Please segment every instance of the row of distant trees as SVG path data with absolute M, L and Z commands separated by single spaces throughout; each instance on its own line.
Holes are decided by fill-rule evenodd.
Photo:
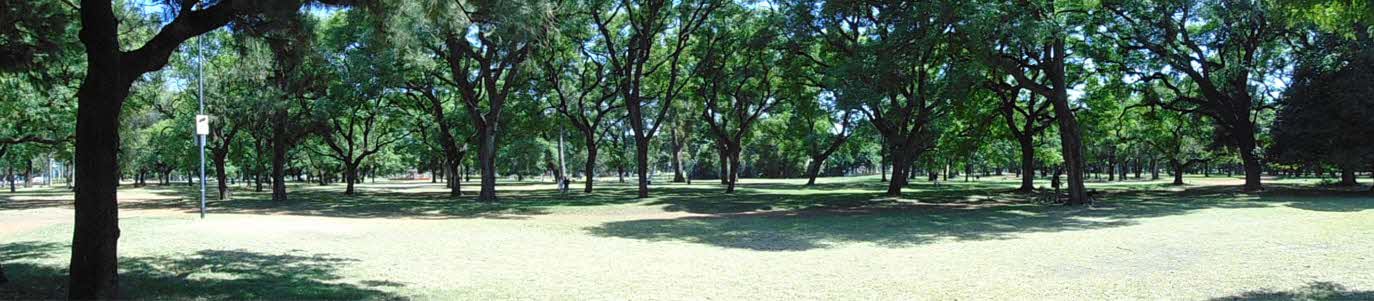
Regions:
M 761 175 L 798 166 L 811 178 L 830 166 L 846 171 L 878 169 L 889 182 L 887 193 L 895 197 L 917 175 L 961 167 L 965 173 L 1018 161 L 1023 190 L 1030 191 L 1036 172 L 1052 166 L 1065 171 L 1069 204 L 1091 202 L 1082 184 L 1091 170 L 1117 172 L 1149 165 L 1183 172 L 1206 162 L 1238 165 L 1248 191 L 1261 190 L 1265 168 L 1335 167 L 1348 177 L 1371 167 L 1370 140 L 1368 4 L 1360 1 L 726 1 L 722 0 L 530 1 L 168 1 L 161 12 L 118 1 L 6 1 L 2 51 L 6 124 L 0 131 L 0 147 L 19 163 L 41 154 L 69 159 L 76 172 L 76 219 L 69 294 L 76 299 L 115 297 L 117 229 L 116 187 L 121 176 L 145 177 L 188 168 L 189 117 L 204 69 L 209 113 L 216 117 L 207 149 L 221 186 L 234 173 L 271 186 L 273 200 L 287 200 L 285 181 L 290 173 L 342 178 L 350 195 L 360 176 L 411 168 L 437 169 L 448 175 L 478 174 L 477 200 L 495 202 L 497 175 L 544 171 L 567 177 L 569 156 L 581 158 L 585 191 L 592 191 L 597 169 L 636 176 L 638 197 L 650 196 L 649 177 L 656 165 L 684 177 L 709 165 L 730 193 L 740 175 L 755 169 Z M 463 195 L 461 181 L 449 176 L 453 196 Z M 306 11 L 323 4 L 340 10 Z

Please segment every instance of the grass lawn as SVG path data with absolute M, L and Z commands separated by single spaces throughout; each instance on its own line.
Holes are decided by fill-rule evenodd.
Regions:
M 948 299 L 1218 299 L 1374 299 L 1374 193 L 1315 190 L 1314 180 L 1272 180 L 1262 194 L 1238 194 L 1239 179 L 1189 177 L 1190 186 L 1174 187 L 1161 180 L 1089 184 L 1101 200 L 1091 208 L 1036 205 L 1027 196 L 1007 193 L 1016 179 L 996 177 L 976 182 L 913 183 L 902 200 L 880 197 L 885 186 L 874 177 L 822 179 L 817 187 L 802 187 L 803 180 L 746 180 L 737 194 L 725 195 L 712 181 L 654 186 L 653 199 L 634 199 L 631 185 L 603 183 L 595 194 L 557 194 L 550 183 L 503 183 L 498 189 L 503 201 L 491 205 L 450 199 L 442 186 L 425 182 L 362 184 L 360 197 L 342 197 L 342 186 L 291 186 L 292 202 L 271 202 L 266 194 L 239 189 L 232 201 L 212 201 L 209 218 L 198 219 L 193 187 L 179 185 L 121 189 L 120 282 L 128 297 L 139 299 L 526 299 L 741 300 L 850 299 L 873 300 Z M 62 298 L 71 236 L 70 192 L 36 188 L 0 194 L 0 258 L 12 283 L 0 286 L 0 299 Z

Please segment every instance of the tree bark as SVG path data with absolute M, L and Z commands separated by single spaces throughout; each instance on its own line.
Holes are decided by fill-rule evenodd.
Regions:
M 1108 181 L 1110 182 L 1116 180 L 1116 169 L 1118 168 L 1117 159 L 1115 153 L 1115 148 L 1109 150 L 1107 166 L 1105 170 L 1108 175 Z
M 1157 163 L 1157 159 L 1151 156 L 1149 164 L 1149 168 L 1151 172 L 1151 180 L 1159 180 L 1160 178 L 1159 173 L 1159 169 Z
M 345 162 L 345 173 L 344 175 L 346 183 L 346 188 L 344 194 L 351 196 L 356 194 L 355 188 L 355 184 L 357 181 L 358 167 L 356 163 Z
M 289 142 L 287 124 L 287 112 L 283 111 L 278 111 L 273 113 L 272 117 L 272 167 L 271 176 L 272 182 L 271 189 L 272 200 L 280 202 L 287 201 L 286 180 L 286 162 L 287 150 Z
M 593 190 L 595 176 L 596 162 L 598 154 L 598 147 L 593 133 L 589 134 L 584 132 L 584 138 L 586 139 L 587 155 L 584 170 L 585 175 L 584 193 L 591 193 Z
M 729 178 L 725 193 L 733 193 L 737 185 L 738 181 L 740 165 L 740 156 L 741 150 L 739 145 L 729 145 L 727 147 L 729 154 L 729 165 L 730 165 L 728 178 Z
M 495 120 L 488 120 L 489 124 L 478 128 L 479 150 L 479 161 L 481 176 L 480 190 L 477 200 L 485 202 L 493 202 L 497 200 L 495 188 L 496 176 L 495 156 L 496 152 L 496 127 Z
M 226 158 L 220 154 L 216 153 L 213 157 L 216 173 L 218 196 L 217 195 L 218 200 L 225 200 L 229 199 L 229 191 L 227 173 L 225 170 Z
M 1258 156 L 1253 153 L 1253 142 L 1248 149 L 1244 148 L 1240 151 L 1246 175 L 1243 190 L 1249 192 L 1264 190 L 1261 182 L 1262 170 L 1262 165 Z M 1253 137 L 1253 133 L 1249 134 Z M 1252 138 L 1248 140 L 1254 140 Z
M 729 176 L 730 171 L 729 164 L 729 152 L 726 145 L 718 139 L 717 146 L 718 144 L 719 166 L 719 177 L 721 185 L 729 185 Z
M 888 156 L 892 161 L 891 177 L 888 182 L 888 188 L 885 194 L 890 197 L 901 197 L 901 190 L 906 185 L 908 180 L 907 173 L 910 169 L 906 167 L 911 165 L 911 159 L 913 156 L 908 149 L 909 146 L 902 145 L 892 148 L 892 154 Z
M 1173 170 L 1173 180 L 1172 185 L 1184 185 L 1183 176 L 1186 166 L 1176 160 L 1171 160 L 1170 165 Z
M 133 79 L 122 70 L 115 17 L 110 1 L 82 1 L 80 38 L 87 50 L 87 73 L 78 93 L 75 153 L 75 169 L 80 179 L 75 185 L 74 230 L 69 270 L 68 299 L 119 299 L 117 271 L 117 245 L 120 234 L 116 196 L 118 163 L 117 159 L 119 135 L 119 113 L 131 87 Z
M 32 183 L 32 159 L 27 159 L 25 163 L 24 177 L 24 181 L 23 188 L 30 188 Z
M 1022 192 L 1032 192 L 1034 189 L 1034 148 L 1033 139 L 1028 135 L 1018 140 L 1021 150 L 1021 186 L 1015 191 Z
M 815 186 L 815 181 L 818 176 L 821 165 L 821 161 L 823 158 L 812 157 L 807 166 L 806 172 L 808 180 L 804 186 Z
M 1069 205 L 1079 205 L 1091 202 L 1084 185 L 1084 164 L 1082 140 L 1079 126 L 1074 112 L 1068 103 L 1068 85 L 1065 73 L 1065 39 L 1061 37 L 1053 41 L 1052 65 L 1049 69 L 1048 76 L 1052 83 L 1052 100 L 1060 135 L 1063 155 L 1067 171 L 1069 198 Z
M 636 158 L 637 165 L 636 169 L 638 180 L 638 184 L 637 198 L 647 198 L 649 195 L 648 161 L 648 157 L 649 139 L 645 138 L 639 138 L 640 134 L 636 134 L 635 142 Z
M 880 174 L 880 182 L 888 182 L 887 165 L 888 160 L 892 157 L 889 156 L 889 149 L 887 146 L 883 146 L 880 151 L 880 160 L 879 164 Z
M 1346 167 L 1341 167 L 1341 186 L 1353 186 L 1357 185 L 1356 173 L 1354 168 Z
M 671 148 L 673 169 L 674 169 L 674 174 L 673 183 L 681 183 L 686 182 L 683 160 L 683 151 L 685 144 L 679 136 L 674 134 Z

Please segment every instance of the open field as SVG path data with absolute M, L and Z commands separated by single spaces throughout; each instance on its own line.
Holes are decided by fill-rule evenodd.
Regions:
M 655 186 L 655 198 L 635 200 L 631 186 L 607 182 L 593 194 L 557 194 L 550 183 L 506 183 L 500 186 L 502 202 L 490 204 L 448 199 L 442 186 L 425 182 L 362 184 L 360 197 L 342 197 L 342 186 L 293 186 L 290 202 L 275 203 L 266 194 L 237 190 L 234 201 L 212 202 L 209 218 L 198 219 L 193 187 L 179 185 L 121 189 L 120 280 L 126 296 L 139 299 L 576 299 L 694 300 L 707 299 L 859 299 L 882 300 L 935 299 L 1374 299 L 1374 193 L 1314 190 L 1313 180 L 1269 180 L 1266 193 L 1238 194 L 1239 179 L 1190 177 L 1191 186 L 1173 187 L 1160 180 L 1088 184 L 1099 191 L 1099 203 L 1089 207 L 1034 205 L 1026 195 L 1009 194 L 1015 179 L 998 178 L 970 183 L 913 183 L 903 199 L 881 198 L 884 187 L 875 177 L 822 179 L 817 187 L 803 188 L 800 180 L 746 180 L 737 194 L 724 195 L 713 181 Z M 0 287 L 0 298 L 62 298 L 72 230 L 71 193 L 56 189 L 30 189 L 0 194 L 0 259 L 13 282 Z

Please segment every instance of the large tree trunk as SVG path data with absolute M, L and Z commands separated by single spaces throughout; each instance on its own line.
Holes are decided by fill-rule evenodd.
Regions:
M 1030 192 L 1034 190 L 1034 164 L 1035 164 L 1033 140 L 1028 133 L 1024 138 L 1019 139 L 1018 138 L 1021 150 L 1021 186 L 1015 191 L 1024 192 Z
M 598 152 L 598 148 L 594 137 L 594 133 L 584 133 L 584 138 L 586 139 L 587 155 L 584 170 L 585 176 L 584 193 L 591 193 L 593 190 L 595 176 L 596 162 Z
M 888 183 L 888 187 L 886 195 L 890 197 L 900 197 L 902 188 L 906 185 L 908 180 L 907 173 L 910 169 L 908 168 L 911 164 L 913 154 L 908 150 L 908 146 L 898 146 L 890 148 L 893 152 L 888 156 L 892 162 L 892 174 Z
M 73 299 L 118 299 L 117 258 L 117 245 L 120 234 L 116 196 L 118 169 L 119 113 L 133 81 L 123 72 L 119 62 L 121 56 L 115 26 L 118 22 L 108 1 L 83 1 L 81 13 L 82 25 L 80 36 L 87 52 L 87 72 L 78 94 L 75 152 L 75 169 L 80 180 L 75 184 L 74 227 L 69 271 L 68 298 Z
M 1233 126 L 1234 129 L 1232 135 L 1237 142 L 1238 150 L 1241 156 L 1245 173 L 1245 182 L 1243 190 L 1248 192 L 1263 190 L 1261 179 L 1263 166 L 1260 161 L 1260 157 L 1254 153 L 1256 145 L 1254 127 L 1246 121 L 1244 125 Z
M 674 140 L 671 147 L 673 170 L 674 168 L 674 174 L 673 183 L 682 183 L 686 181 L 683 159 L 683 151 L 685 143 L 683 141 L 679 141 L 678 137 L 674 136 Z
M 271 173 L 272 185 L 272 201 L 287 201 L 286 183 L 285 179 L 286 175 L 286 161 L 288 141 L 287 124 L 287 113 L 283 111 L 273 112 L 272 121 L 273 125 L 272 142 L 272 169 Z
M 485 202 L 493 202 L 497 200 L 495 188 L 496 176 L 495 158 L 496 152 L 496 125 L 493 119 L 490 124 L 478 128 L 479 150 L 479 161 L 481 176 L 480 190 L 477 200 Z
M 355 184 L 357 181 L 358 167 L 356 163 L 345 163 L 345 168 L 344 175 L 346 183 L 346 188 L 344 194 L 350 196 L 355 195 Z
M 1051 99 L 1059 129 L 1063 157 L 1067 171 L 1069 199 L 1068 203 L 1074 205 L 1085 204 L 1091 202 L 1084 185 L 1084 177 L 1085 166 L 1081 134 L 1076 117 L 1068 102 L 1068 85 L 1065 74 L 1065 47 L 1063 37 L 1053 40 L 1053 64 L 1049 69 L 1048 76 L 1052 83 L 1053 90 Z
M 1341 186 L 1354 186 L 1358 184 L 1357 182 L 1355 169 L 1350 167 L 1341 167 Z
M 1180 162 L 1176 160 L 1171 159 L 1170 165 L 1174 172 L 1172 185 L 1184 185 L 1183 177 L 1186 167 L 1185 165 Z

